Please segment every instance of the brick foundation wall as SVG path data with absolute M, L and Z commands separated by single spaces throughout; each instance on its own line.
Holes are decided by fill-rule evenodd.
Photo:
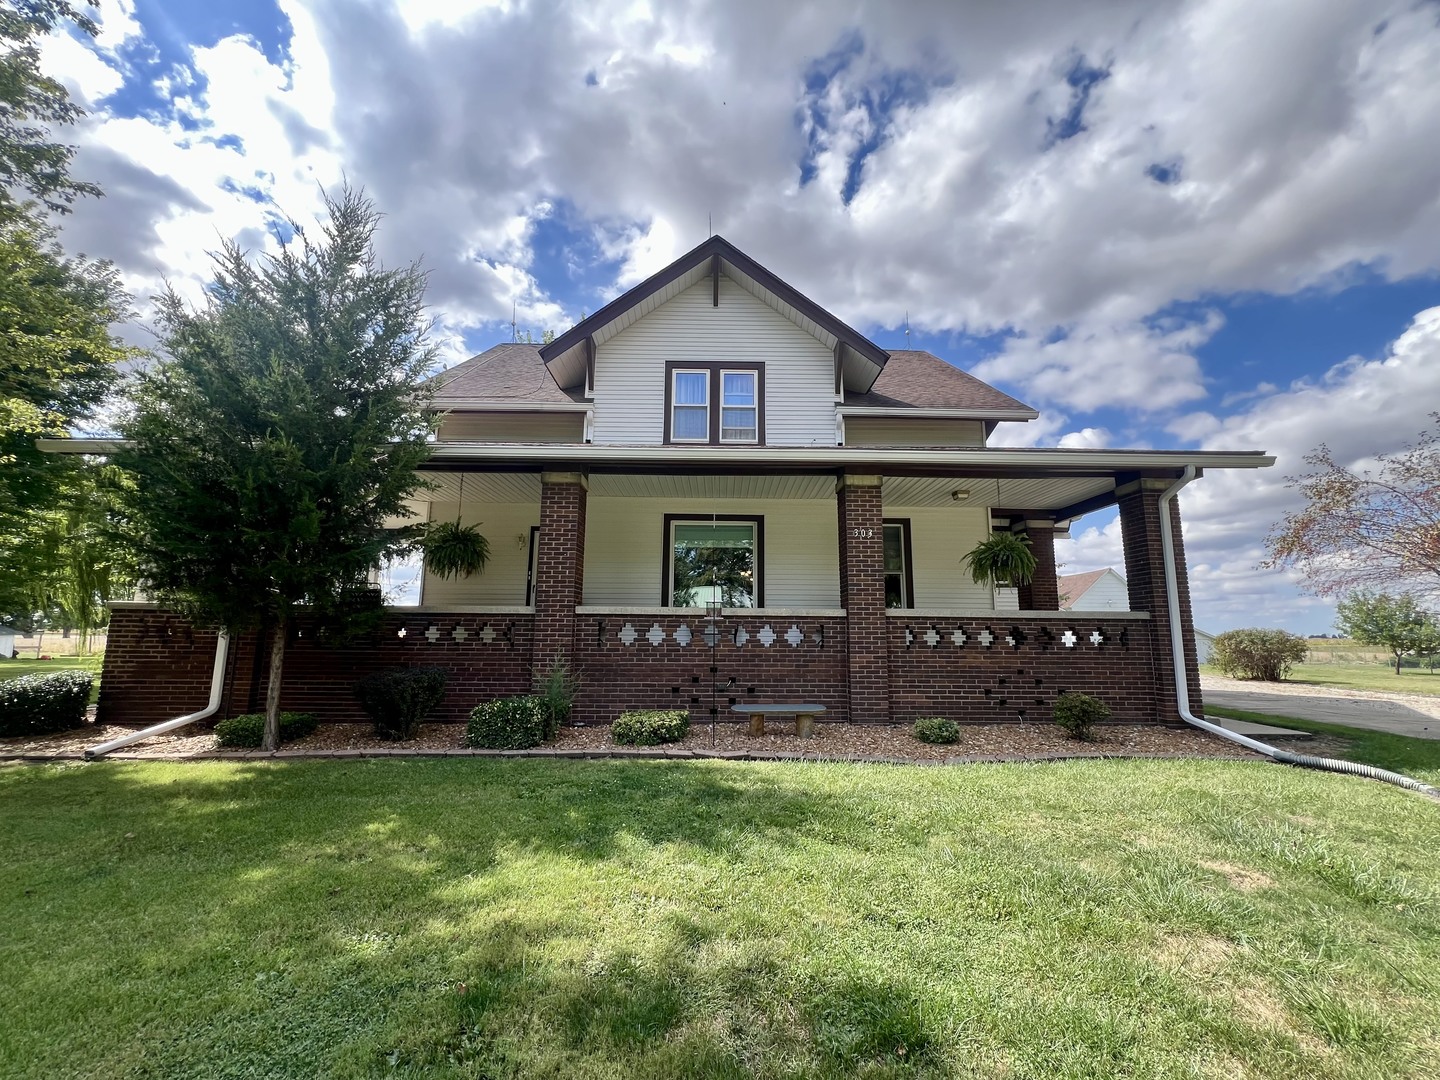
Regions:
M 555 660 L 573 657 L 575 627 L 575 609 L 582 602 L 586 527 L 587 488 L 580 478 L 571 474 L 543 474 L 535 588 L 535 620 L 534 665 L 536 676 L 548 669 Z
M 353 693 L 353 683 L 369 671 L 389 667 L 442 666 L 450 672 L 446 695 L 434 719 L 461 722 L 479 701 L 529 692 L 534 617 L 528 614 L 440 614 L 387 612 L 375 634 L 341 648 L 319 643 L 307 630 L 307 620 L 300 619 L 286 651 L 282 709 L 316 713 L 324 722 L 366 722 Z M 207 701 L 215 652 L 216 632 L 192 629 L 181 616 L 153 609 L 117 608 L 111 612 L 110 640 L 105 654 L 98 717 L 104 723 L 152 724 L 200 709 Z M 215 719 L 263 709 L 269 651 L 256 632 L 232 639 L 221 708 Z
M 841 603 L 847 614 L 848 652 L 848 680 L 851 713 L 856 721 L 885 722 L 890 718 L 891 700 L 886 648 L 886 617 L 884 571 L 882 490 L 879 477 L 846 476 L 841 479 L 837 492 L 837 510 L 839 537 Z
M 701 616 L 594 614 L 577 617 L 576 656 L 583 681 L 573 721 L 604 724 L 626 709 L 688 708 L 694 723 L 709 722 L 711 652 L 702 635 L 707 625 Z M 714 652 L 719 684 L 734 676 L 737 685 L 717 695 L 720 720 L 744 719 L 730 710 L 730 702 L 814 702 L 827 706 L 823 721 L 849 720 L 846 680 L 847 658 L 845 618 L 817 616 L 727 617 L 720 623 L 721 639 Z M 682 645 L 676 640 L 682 626 L 690 632 L 689 644 Z M 648 639 L 655 626 L 665 636 L 657 646 Z M 774 639 L 767 647 L 761 637 L 768 626 Z M 744 643 L 735 645 L 736 629 L 744 629 Z M 793 646 L 787 638 L 795 630 L 802 638 Z
M 1159 718 L 1152 676 L 1153 662 L 1149 621 L 1129 619 L 1077 620 L 1008 618 L 991 620 L 890 617 L 888 639 L 892 719 L 905 723 L 921 716 L 940 715 L 962 722 L 1050 721 L 1055 696 L 1066 690 L 1093 694 L 1110 707 L 1116 722 L 1153 723 Z M 963 632 L 964 643 L 956 645 L 955 631 Z M 1103 640 L 1097 645 L 1090 639 L 1097 631 Z M 1073 636 L 1074 645 L 1065 645 L 1066 632 Z M 991 645 L 983 644 L 986 630 L 991 636 Z

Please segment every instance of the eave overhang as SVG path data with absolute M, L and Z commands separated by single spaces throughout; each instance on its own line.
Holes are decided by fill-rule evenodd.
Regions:
M 559 386 L 566 389 L 583 384 L 594 347 L 649 310 L 647 302 L 662 301 L 718 271 L 817 336 L 828 347 L 838 349 L 846 388 L 860 393 L 868 391 L 888 359 L 890 354 L 719 236 L 713 236 L 542 347 L 540 354 Z
M 969 408 L 917 407 L 875 407 L 839 405 L 836 410 L 841 416 L 852 417 L 979 420 L 992 422 L 1007 421 L 1029 421 L 1039 418 L 1039 412 L 1029 408 Z

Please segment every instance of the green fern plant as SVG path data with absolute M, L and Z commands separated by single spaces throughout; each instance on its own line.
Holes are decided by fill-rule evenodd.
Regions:
M 479 532 L 478 525 L 462 525 L 458 520 L 454 522 L 437 522 L 428 526 L 422 543 L 426 565 L 430 572 L 443 579 L 470 576 L 481 572 L 487 564 L 490 552 L 488 540 Z
M 963 559 L 969 566 L 975 584 L 1006 587 L 1025 585 L 1031 581 L 1036 569 L 1036 559 L 1030 548 L 1030 538 L 1009 532 L 996 532 L 978 543 Z

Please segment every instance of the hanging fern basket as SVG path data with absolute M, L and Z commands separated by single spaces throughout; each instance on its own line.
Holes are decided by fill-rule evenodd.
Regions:
M 432 523 L 427 529 L 423 543 L 425 563 L 430 572 L 443 579 L 467 577 L 481 572 L 487 564 L 490 552 L 488 540 L 479 532 L 477 525 L 462 525 L 457 521 Z
M 995 533 L 978 543 L 964 558 L 970 569 L 973 579 L 977 584 L 1004 587 L 1011 587 L 1029 584 L 1036 570 L 1036 559 L 1031 550 L 1029 538 L 1012 533 Z

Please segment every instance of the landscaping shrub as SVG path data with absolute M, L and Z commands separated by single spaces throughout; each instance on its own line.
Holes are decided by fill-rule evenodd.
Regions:
M 92 673 L 80 670 L 65 670 L 42 674 L 34 674 L 0 682 L 0 737 L 32 736 L 72 729 L 84 725 L 93 679 Z
M 647 710 L 623 712 L 612 724 L 612 735 L 616 743 L 630 745 L 653 745 L 681 741 L 689 731 L 689 714 L 683 710 Z
M 958 724 L 952 720 L 942 717 L 923 717 L 915 721 L 913 734 L 920 741 L 933 744 L 951 744 L 957 742 L 960 734 Z
M 376 671 L 356 683 L 355 691 L 362 707 L 374 723 L 374 733 L 379 738 L 392 741 L 414 739 L 420 724 L 438 706 L 444 695 L 448 671 L 437 667 L 414 667 Z
M 1094 725 L 1109 719 L 1111 715 L 1109 708 L 1100 700 L 1092 696 L 1077 692 L 1066 692 L 1058 695 L 1052 714 L 1054 721 L 1074 739 L 1087 741 L 1092 737 Z
M 580 683 L 580 677 L 572 671 L 564 657 L 557 657 L 540 681 L 538 695 L 544 701 L 546 713 L 545 740 L 554 740 L 560 726 L 568 721 Z
M 1303 662 L 1309 652 L 1306 639 L 1279 629 L 1247 628 L 1223 632 L 1216 637 L 1211 650 L 1210 661 L 1226 675 L 1234 678 L 1273 681 L 1282 681 L 1290 672 L 1292 664 Z
M 481 704 L 472 711 L 467 729 L 466 744 L 471 747 L 493 749 L 525 749 L 537 746 L 545 740 L 549 714 L 544 697 L 532 695 L 494 700 Z
M 219 722 L 214 729 L 218 746 L 228 748 L 257 748 L 262 744 L 265 717 L 263 713 L 239 715 Z M 281 712 L 279 716 L 279 738 L 281 743 L 290 742 L 308 735 L 316 729 L 319 720 L 311 713 Z

